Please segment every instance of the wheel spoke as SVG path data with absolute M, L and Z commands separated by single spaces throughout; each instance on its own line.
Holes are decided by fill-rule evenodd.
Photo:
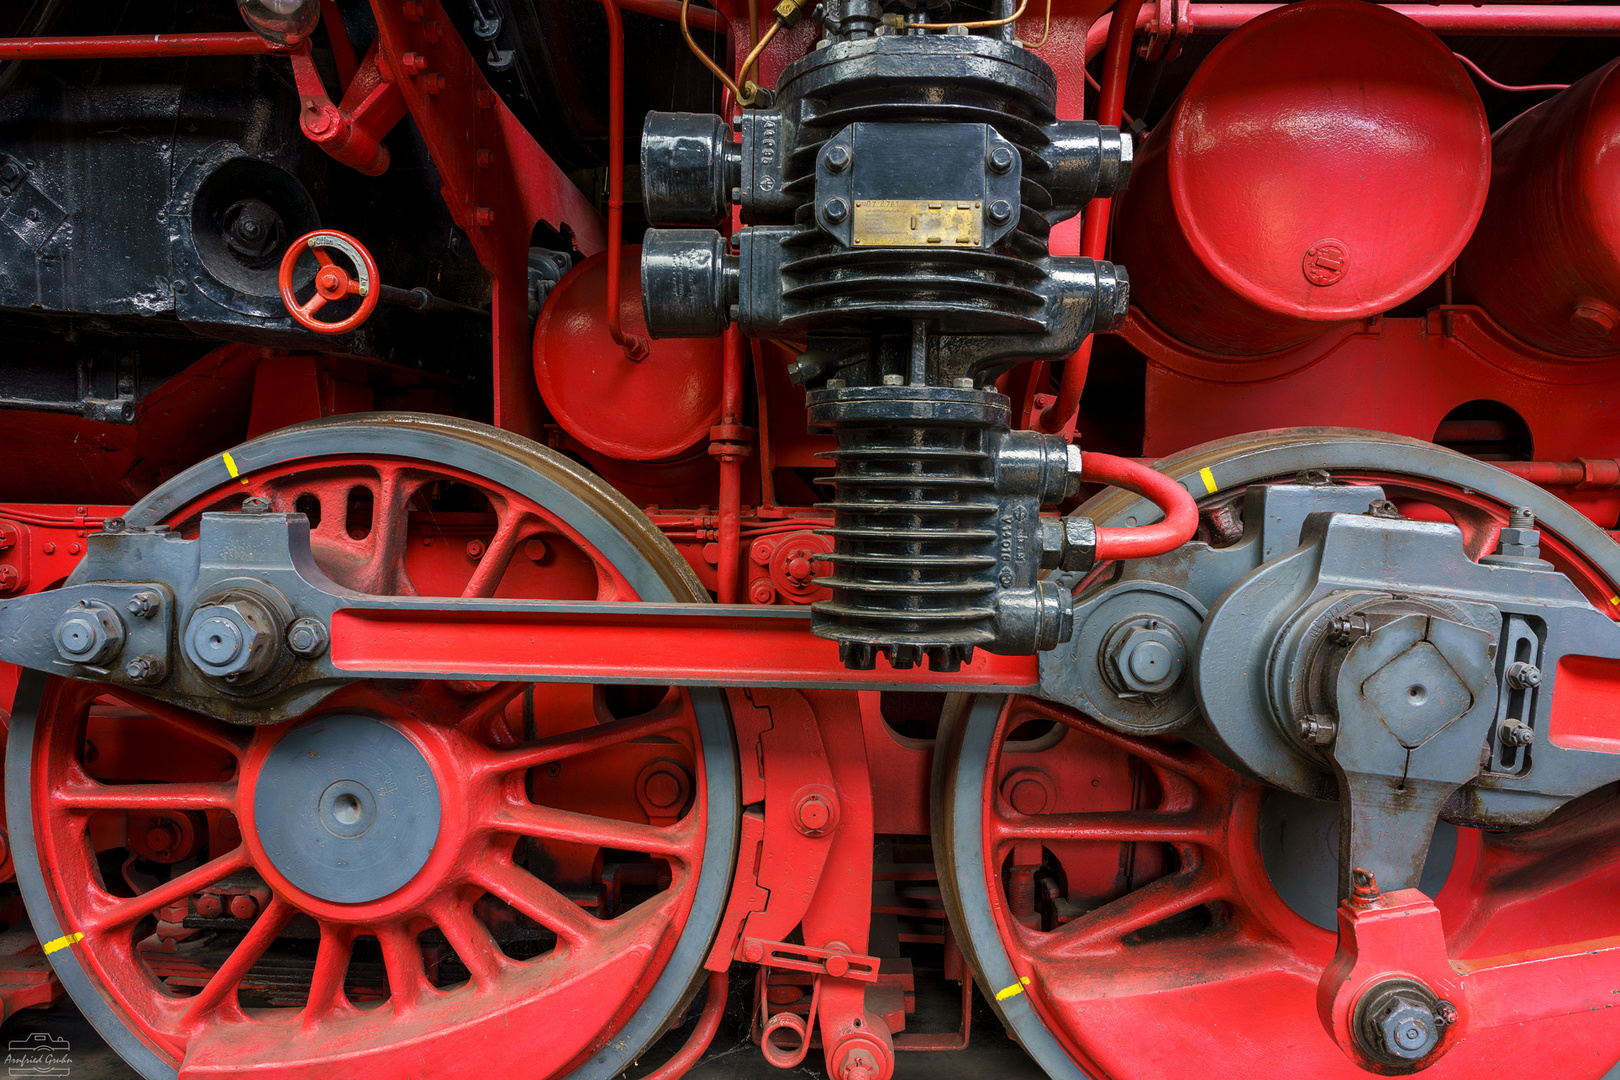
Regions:
M 535 922 L 552 930 L 575 949 L 584 950 L 600 933 L 600 924 L 576 904 L 528 872 L 502 860 L 489 862 L 479 868 L 477 883 Z
M 181 1021 L 185 1027 L 192 1028 L 204 1020 L 208 1014 L 223 1009 L 228 1015 L 239 1012 L 234 992 L 252 967 L 264 954 L 295 913 L 293 907 L 275 895 L 224 963 L 214 973 L 199 993 L 187 1005 Z
M 144 916 L 185 899 L 231 874 L 250 866 L 251 862 L 244 846 L 240 845 L 228 852 L 151 890 L 133 897 L 119 900 L 90 915 L 82 928 L 88 931 L 105 931 L 132 924 Z
M 372 529 L 370 534 L 371 550 L 363 575 L 364 580 L 353 585 L 356 590 L 372 595 L 418 595 L 418 591 L 407 575 L 404 556 L 408 533 L 408 511 L 411 500 L 427 481 L 409 468 L 383 466 L 378 469 L 378 486 L 374 500 Z
M 354 929 L 346 925 L 324 922 L 320 923 L 320 936 L 309 994 L 301 1019 L 302 1027 L 312 1027 L 332 1015 L 352 1011 L 344 987 L 353 947 Z
M 529 684 L 521 682 L 506 682 L 497 684 L 482 692 L 467 705 L 462 716 L 456 720 L 455 726 L 463 732 L 476 737 L 487 731 L 494 720 L 502 714 L 509 703 L 521 693 Z
M 52 793 L 53 800 L 63 807 L 88 811 L 109 810 L 129 810 L 155 812 L 220 809 L 229 810 L 234 808 L 237 787 L 234 783 L 158 783 L 104 784 L 91 781 L 61 784 Z
M 690 719 L 678 710 L 641 717 L 635 717 L 557 734 L 521 748 L 492 755 L 492 766 L 495 772 L 504 773 L 533 768 L 628 741 L 653 735 L 684 726 Z
M 693 848 L 697 837 L 695 830 L 685 823 L 663 827 L 593 816 L 555 808 L 533 805 L 515 806 L 508 803 L 499 805 L 483 824 L 498 833 L 656 855 L 690 862 L 694 856 Z
M 479 561 L 473 574 L 462 593 L 463 598 L 488 598 L 494 596 L 520 543 L 534 522 L 530 514 L 509 508 L 502 515 L 495 533 Z
M 1219 839 L 1219 831 L 1197 817 L 1186 814 L 1169 814 L 1154 810 L 1128 810 L 1018 816 L 995 814 L 987 824 L 998 842 L 1031 841 L 1056 842 L 1079 841 L 1192 843 L 1213 843 Z
M 137 709 L 199 741 L 210 744 L 239 758 L 245 750 L 246 742 L 240 731 L 220 722 L 139 693 L 127 687 L 108 685 L 102 688 L 107 695 L 132 708 Z
M 361 291 L 359 281 L 352 277 L 347 277 L 345 289 L 349 295 L 360 295 Z
M 447 898 L 429 912 L 435 923 L 468 971 L 473 983 L 482 990 L 492 987 L 506 964 L 505 958 L 488 929 L 476 917 L 469 906 L 463 905 L 453 898 Z
M 302 305 L 297 308 L 298 313 L 308 318 L 326 305 L 326 297 L 318 292 Z
M 430 986 L 426 976 L 421 948 L 415 934 L 401 923 L 378 930 L 377 937 L 382 953 L 389 987 L 390 1001 L 396 1015 L 410 1012 L 415 1009 Z
M 1223 893 L 1219 879 L 1200 869 L 1179 872 L 1157 880 L 1101 907 L 1041 937 L 1041 949 L 1068 956 L 1081 955 L 1112 946 L 1126 935 L 1220 898 Z
M 323 248 L 311 245 L 310 249 L 320 267 L 325 268 L 333 267 L 335 263 Z

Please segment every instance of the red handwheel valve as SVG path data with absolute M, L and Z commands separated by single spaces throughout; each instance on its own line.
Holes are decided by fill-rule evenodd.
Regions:
M 280 263 L 278 275 L 280 296 L 292 318 L 307 329 L 329 335 L 346 333 L 362 325 L 375 310 L 382 292 L 378 268 L 371 254 L 353 236 L 334 230 L 316 230 L 298 238 L 288 248 Z M 315 294 L 302 303 L 296 298 L 294 272 L 301 255 L 311 252 L 318 265 L 313 281 Z M 314 317 L 326 305 L 359 296 L 359 307 L 344 318 L 328 322 Z M 328 251 L 337 251 L 353 268 L 347 269 L 332 258 Z

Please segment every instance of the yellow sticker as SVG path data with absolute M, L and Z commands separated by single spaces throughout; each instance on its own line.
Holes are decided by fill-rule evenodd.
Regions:
M 997 1001 L 1003 1001 L 1020 994 L 1024 992 L 1024 986 L 1030 983 L 1029 977 L 1021 977 L 1019 981 L 997 992 L 995 996 Z
M 44 954 L 48 955 L 82 941 L 85 935 L 81 932 L 77 932 L 57 938 L 44 944 L 43 949 Z
M 1611 596 L 1610 601 L 1611 605 L 1620 605 L 1620 596 Z
M 240 478 L 240 471 L 230 452 L 226 452 L 221 455 L 224 463 L 229 473 L 232 478 Z M 247 485 L 249 481 L 245 479 L 240 479 L 241 485 Z
M 1199 475 L 1204 484 L 1208 494 L 1213 494 L 1217 492 L 1218 488 L 1210 468 L 1206 467 L 1200 470 Z

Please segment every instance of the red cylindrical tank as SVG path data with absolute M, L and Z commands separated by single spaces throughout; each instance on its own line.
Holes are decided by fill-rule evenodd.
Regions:
M 1491 191 L 1478 230 L 1459 261 L 1459 284 L 1465 297 L 1482 305 L 1503 328 L 1534 347 L 1572 357 L 1610 356 L 1620 352 L 1620 61 L 1614 62 L 1505 125 L 1494 138 Z
M 1379 313 L 1411 298 L 1438 278 L 1466 244 L 1485 202 L 1490 168 L 1490 135 L 1482 104 L 1465 70 L 1439 38 L 1403 15 L 1357 0 L 1311 0 L 1263 14 L 1222 41 L 1197 71 L 1171 112 L 1152 132 L 1137 160 L 1129 188 L 1117 205 L 1112 258 L 1130 270 L 1133 303 L 1162 329 L 1198 349 L 1221 354 L 1258 355 L 1307 341 L 1337 325 Z
M 539 317 L 534 337 L 534 361 L 537 381 L 544 402 L 558 424 L 587 448 L 620 460 L 653 461 L 675 457 L 709 438 L 711 428 L 719 422 L 722 400 L 721 339 L 664 339 L 651 342 L 650 356 L 637 362 L 612 340 L 606 319 L 607 255 L 597 254 L 569 273 L 554 287 Z M 627 247 L 622 254 L 620 320 L 626 335 L 647 337 L 640 293 L 640 247 Z

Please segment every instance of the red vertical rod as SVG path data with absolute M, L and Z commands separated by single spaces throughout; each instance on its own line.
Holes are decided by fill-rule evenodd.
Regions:
M 650 356 L 650 344 L 645 338 L 624 334 L 620 312 L 623 217 L 624 130 L 624 41 L 622 19 L 617 0 L 601 0 L 608 24 L 610 44 L 609 88 L 610 98 L 608 234 L 607 243 L 608 272 L 607 299 L 609 331 L 614 341 L 623 348 L 628 359 L 639 362 Z
M 0 59 L 18 58 L 34 60 L 140 58 L 179 56 L 220 56 L 265 54 L 288 51 L 287 47 L 273 45 L 254 32 L 236 33 L 207 33 L 152 35 L 103 36 L 74 38 L 38 38 L 0 39 Z
M 1122 119 L 1124 94 L 1137 18 L 1143 0 L 1119 0 L 1109 32 L 1096 119 L 1103 125 L 1118 126 Z M 1067 361 L 1058 396 L 1041 415 L 1041 426 L 1051 432 L 1062 431 L 1076 415 L 1089 368 L 1094 338 L 1089 335 Z M 1111 199 L 1095 199 L 1085 209 L 1080 247 L 1081 256 L 1100 260 L 1106 252 Z
M 742 335 L 736 324 L 730 324 L 723 337 L 723 394 L 721 424 L 712 434 L 710 452 L 720 458 L 718 518 L 718 599 L 721 604 L 735 603 L 738 590 L 741 522 L 740 491 L 742 461 L 747 449 L 741 438 L 743 368 L 742 363 Z
M 756 402 L 760 463 L 761 498 L 760 503 L 762 508 L 775 506 L 774 477 L 774 462 L 769 432 L 768 403 L 762 345 L 757 341 L 749 343 L 756 391 Z

